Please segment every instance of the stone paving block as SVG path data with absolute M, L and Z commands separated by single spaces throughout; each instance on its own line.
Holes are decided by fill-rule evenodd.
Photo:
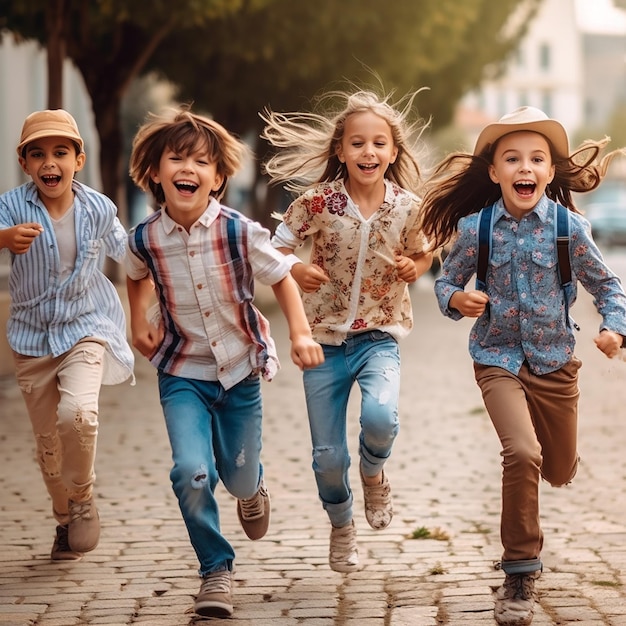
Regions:
M 493 590 L 502 583 L 503 573 L 492 568 L 503 552 L 499 540 L 500 474 L 499 444 L 483 408 L 466 350 L 469 319 L 456 324 L 440 316 L 430 287 L 417 285 L 413 291 L 416 327 L 404 344 L 400 411 L 401 433 L 387 466 L 393 490 L 395 516 L 388 530 L 374 531 L 365 523 L 358 471 L 358 392 L 350 400 L 348 430 L 359 544 L 364 570 L 347 576 L 328 569 L 329 522 L 317 498 L 300 373 L 289 361 L 286 330 L 275 310 L 269 313 L 283 367 L 274 382 L 263 386 L 265 412 L 263 461 L 272 499 L 272 522 L 268 536 L 259 542 L 248 542 L 236 518 L 235 499 L 220 486 L 217 491 L 223 531 L 237 550 L 232 626 L 482 626 L 493 626 Z M 206 622 L 193 616 L 193 598 L 198 589 L 197 563 L 169 483 L 171 457 L 151 365 L 138 359 L 137 386 L 103 387 L 97 470 L 96 496 L 103 526 L 101 545 L 77 564 L 54 564 L 48 559 L 55 525 L 33 454 L 32 432 L 14 382 L 0 378 L 0 455 L 4 467 L 20 468 L 0 475 L 0 624 L 50 626 L 95 624 L 167 626 L 193 626 Z M 577 350 L 586 364 L 581 371 L 580 448 L 583 459 L 577 477 L 566 490 L 542 486 L 542 521 L 545 535 L 543 576 L 537 581 L 540 598 L 533 626 L 559 626 L 583 615 L 585 626 L 626 626 L 626 429 L 615 428 L 624 418 L 623 397 L 626 367 L 603 358 L 592 342 L 597 319 L 589 298 L 582 292 L 576 305 L 578 323 L 583 322 Z M 445 535 L 445 540 L 408 538 L 421 527 Z

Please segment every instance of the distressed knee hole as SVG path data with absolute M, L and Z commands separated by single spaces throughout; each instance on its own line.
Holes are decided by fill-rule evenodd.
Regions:
M 206 465 L 203 464 L 192 476 L 191 483 L 192 488 L 197 489 L 201 489 L 207 484 L 208 480 L 208 473 Z

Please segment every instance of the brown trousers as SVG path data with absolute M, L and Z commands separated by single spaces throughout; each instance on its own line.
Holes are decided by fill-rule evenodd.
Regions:
M 580 360 L 575 357 L 560 369 L 545 375 L 534 375 L 525 362 L 517 376 L 501 368 L 474 364 L 476 381 L 480 388 L 486 408 L 500 440 L 503 472 L 502 485 L 501 538 L 504 550 L 503 562 L 539 559 L 543 543 L 539 514 L 539 489 L 540 475 L 553 486 L 563 486 L 572 481 L 578 467 L 577 438 L 577 423 L 579 394 L 578 371 L 581 366 Z

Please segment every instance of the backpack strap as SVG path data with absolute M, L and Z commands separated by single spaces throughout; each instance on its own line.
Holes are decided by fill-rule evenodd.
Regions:
M 476 289 L 482 291 L 486 291 L 486 276 L 491 250 L 492 222 L 494 204 L 483 209 L 479 212 L 478 221 L 478 253 L 476 275 Z
M 557 203 L 556 208 L 556 241 L 558 268 L 561 287 L 564 287 L 571 284 L 571 267 L 569 251 L 569 210 L 565 207 Z

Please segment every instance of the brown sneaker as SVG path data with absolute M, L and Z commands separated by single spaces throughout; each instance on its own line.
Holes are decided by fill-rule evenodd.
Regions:
M 540 571 L 518 574 L 506 574 L 504 583 L 496 592 L 496 596 L 494 614 L 496 622 L 501 626 L 526 626 L 532 623 L 534 612 L 534 605 L 536 598 L 535 581 L 540 575 Z
M 88 501 L 82 502 L 69 501 L 69 508 L 70 520 L 68 528 L 68 539 L 70 548 L 74 551 L 79 552 L 89 552 L 96 548 L 99 542 L 100 528 L 99 515 L 92 497 Z
M 393 511 L 390 484 L 383 470 L 381 482 L 377 485 L 367 485 L 364 481 L 363 475 L 361 471 L 361 481 L 363 489 L 365 508 L 365 515 L 368 523 L 374 530 L 381 530 L 387 527 L 391 522 L 393 515 Z
M 196 614 L 207 617 L 229 617 L 233 615 L 232 593 L 231 586 L 232 576 L 230 571 L 226 570 L 215 572 L 204 575 L 200 588 L 195 601 L 194 610 Z
M 83 556 L 83 553 L 74 551 L 70 548 L 68 540 L 68 526 L 57 525 L 56 529 L 56 533 L 51 552 L 51 559 L 57 561 L 75 561 L 80 560 Z
M 357 545 L 355 525 L 353 519 L 345 527 L 331 527 L 329 554 L 329 565 L 331 569 L 338 572 L 347 573 L 356 571 L 360 569 Z
M 262 479 L 259 488 L 256 494 L 248 499 L 237 499 L 237 512 L 239 520 L 245 533 L 250 539 L 255 540 L 262 538 L 268 530 L 270 518 L 270 496 Z

